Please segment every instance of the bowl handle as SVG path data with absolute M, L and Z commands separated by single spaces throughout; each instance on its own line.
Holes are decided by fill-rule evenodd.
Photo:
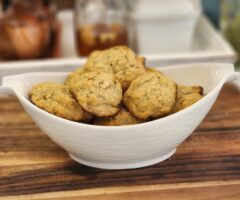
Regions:
M 225 82 L 230 82 L 238 80 L 240 80 L 240 73 L 238 72 L 232 72 L 234 73 L 230 73 L 230 74 L 226 76 Z
M 14 93 L 12 89 L 13 88 L 8 87 L 0 86 L 0 94 L 5 94 L 14 95 Z

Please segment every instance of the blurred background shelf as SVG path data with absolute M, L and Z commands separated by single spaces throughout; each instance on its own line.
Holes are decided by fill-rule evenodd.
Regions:
M 176 53 L 166 53 L 152 54 L 137 52 L 147 58 L 147 64 L 151 66 L 155 66 L 159 67 L 162 66 L 186 63 L 203 62 L 215 62 L 234 63 L 237 59 L 234 51 L 230 45 L 214 27 L 205 16 L 201 16 L 198 22 L 195 30 L 193 39 L 190 51 L 183 51 Z M 69 10 L 59 12 L 58 17 L 63 25 L 63 30 L 61 40 L 61 58 L 55 59 L 49 59 L 26 61 L 22 61 L 0 62 L 0 78 L 6 75 L 16 74 L 20 73 L 42 71 L 70 71 L 78 67 L 82 66 L 85 61 L 85 58 L 77 56 L 75 45 L 74 36 L 74 30 L 72 22 L 73 13 Z M 149 40 L 154 39 L 146 36 L 145 40 Z

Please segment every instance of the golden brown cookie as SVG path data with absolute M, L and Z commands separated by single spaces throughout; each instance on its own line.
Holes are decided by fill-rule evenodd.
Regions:
M 69 74 L 66 79 L 64 84 L 68 86 L 68 87 L 72 87 L 78 80 L 80 76 L 80 75 L 84 73 L 84 70 L 82 68 L 78 68 L 78 69 Z
M 89 72 L 102 72 L 106 73 L 113 74 L 113 69 L 111 65 L 109 63 L 108 65 L 109 59 L 108 50 L 104 50 L 102 51 L 95 51 L 90 54 L 87 60 L 87 61 L 84 66 L 84 71 Z
M 71 87 L 71 91 L 74 95 L 83 109 L 99 117 L 106 117 L 115 115 L 119 110 L 119 105 L 122 99 L 122 91 L 121 84 L 116 80 L 114 78 L 111 74 L 99 72 L 86 72 L 81 75 L 79 80 L 75 83 L 73 87 Z
M 115 116 L 106 118 L 99 118 L 92 124 L 103 126 L 117 126 L 132 125 L 142 123 L 144 122 L 134 117 L 127 109 L 123 108 L 122 108 Z
M 50 113 L 69 120 L 78 121 L 82 120 L 84 116 L 84 112 L 80 105 L 78 103 L 74 98 L 66 85 L 48 82 L 46 83 L 42 83 L 35 85 L 32 89 L 30 93 L 30 98 L 33 103 L 40 108 Z
M 87 62 L 84 67 L 84 70 L 89 71 L 97 71 L 109 73 L 114 75 L 117 80 L 119 80 L 122 86 L 123 90 L 126 90 L 132 81 L 133 80 L 140 75 L 144 74 L 145 72 L 144 64 L 145 60 L 141 57 L 137 57 L 135 53 L 132 50 L 125 46 L 117 46 L 119 47 L 114 47 L 107 50 L 102 51 L 98 51 L 91 54 L 87 61 Z
M 195 93 L 203 95 L 203 88 L 200 86 L 184 86 L 178 85 L 177 88 L 177 97 L 179 98 L 183 96 L 184 95 Z
M 160 73 L 150 72 L 145 74 L 141 76 L 132 81 L 132 82 L 125 94 L 123 100 L 125 105 L 134 116 L 140 119 L 145 120 L 149 118 L 158 118 L 166 115 L 172 110 L 176 100 L 176 83 L 166 76 Z
M 200 100 L 203 96 L 203 88 L 200 86 L 192 86 L 194 87 L 186 86 L 178 86 L 177 89 L 177 100 L 173 110 L 172 113 L 175 113 L 188 107 Z

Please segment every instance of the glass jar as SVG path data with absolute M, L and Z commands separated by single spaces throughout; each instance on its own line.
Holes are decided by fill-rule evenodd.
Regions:
M 11 4 L 4 14 L 0 19 L 0 59 L 30 59 L 48 57 L 59 57 L 59 46 L 58 48 L 60 30 L 60 26 L 55 17 L 56 9 L 54 5 L 45 0 L 12 0 Z
M 124 0 L 76 0 L 74 21 L 75 25 L 75 35 L 77 46 L 78 53 L 82 56 L 88 56 L 92 51 L 97 50 L 101 50 L 109 48 L 114 46 L 121 45 L 128 45 L 128 23 L 127 12 Z
M 240 0 L 222 0 L 221 19 L 221 29 L 223 33 L 226 38 L 232 45 L 237 52 L 239 59 L 240 57 L 240 36 L 239 38 L 240 30 Z M 239 66 L 240 62 L 238 61 L 237 65 Z

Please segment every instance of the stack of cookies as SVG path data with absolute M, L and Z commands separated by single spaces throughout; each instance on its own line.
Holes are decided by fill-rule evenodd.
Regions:
M 32 89 L 30 93 L 30 99 L 35 105 L 44 110 L 55 115 L 69 120 L 104 126 L 112 126 L 131 125 L 145 122 L 161 118 L 179 111 L 191 105 L 199 100 L 203 97 L 203 92 L 202 87 L 198 86 L 191 87 L 189 86 L 178 86 L 175 82 L 158 70 L 145 66 L 145 59 L 136 55 L 132 50 L 124 46 L 120 46 L 102 51 L 96 51 L 91 54 L 84 66 L 69 74 L 64 84 L 49 83 L 51 82 L 37 84 Z

